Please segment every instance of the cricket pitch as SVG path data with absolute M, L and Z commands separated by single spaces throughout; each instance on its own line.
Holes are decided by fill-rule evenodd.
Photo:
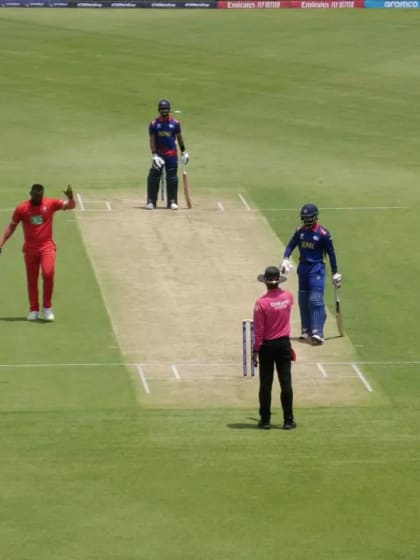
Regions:
M 209 196 L 194 196 L 194 209 L 173 211 L 162 208 L 150 211 L 145 210 L 141 201 L 129 194 L 124 198 L 107 200 L 107 211 L 78 212 L 78 222 L 106 304 L 121 351 L 142 407 L 161 408 L 242 407 L 257 406 L 258 375 L 254 378 L 242 376 L 242 354 L 241 327 L 242 319 L 252 317 L 254 302 L 265 290 L 264 285 L 256 281 L 257 275 L 270 265 L 277 265 L 281 261 L 284 248 L 263 216 L 258 212 L 244 207 L 240 200 L 227 195 L 222 205 Z M 293 380 L 296 406 L 345 406 L 371 404 L 372 394 L 366 389 L 352 366 L 356 355 L 349 339 L 338 336 L 334 317 L 329 316 L 326 329 L 326 344 L 317 348 L 298 340 L 300 325 L 298 313 L 296 272 L 292 271 L 288 283 L 281 285 L 295 294 L 292 337 L 298 359 L 293 368 Z M 278 395 L 278 381 L 273 389 L 273 405 Z M 89 208 L 88 196 L 84 203 Z

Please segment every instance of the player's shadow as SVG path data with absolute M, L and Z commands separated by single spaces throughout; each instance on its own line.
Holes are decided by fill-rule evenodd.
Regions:
M 310 339 L 301 339 L 297 336 L 293 337 L 290 337 L 291 342 L 299 344 L 303 344 L 305 345 L 318 347 L 316 346 L 323 346 L 321 345 L 314 345 L 312 344 Z M 338 335 L 326 336 L 323 340 L 327 341 L 335 339 L 343 338 L 341 335 L 337 334 Z
M 143 210 L 149 213 L 154 213 L 157 211 L 165 211 L 169 210 L 169 208 L 165 206 L 157 206 L 152 210 L 148 209 L 143 205 L 136 205 L 131 208 L 136 209 L 138 209 Z M 178 210 L 182 209 L 181 205 L 178 209 Z
M 231 423 L 227 424 L 227 427 L 231 429 L 242 430 L 252 430 L 259 429 L 258 425 L 259 419 L 257 418 L 252 418 L 250 416 L 250 418 L 245 419 L 250 421 L 249 422 L 245 422 Z
M 249 420 L 250 422 L 231 423 L 227 424 L 227 427 L 231 429 L 239 429 L 237 430 L 244 429 L 256 429 L 258 426 L 258 421 L 260 421 L 256 418 L 248 418 L 245 420 Z
M 26 322 L 34 324 L 49 324 L 53 322 L 40 317 L 35 321 L 28 321 L 27 317 L 1 317 L 0 315 L 0 321 L 9 322 Z
M 251 422 L 231 423 L 227 424 L 228 429 L 245 430 L 260 430 L 259 426 L 258 425 L 259 419 L 257 418 L 246 418 Z M 281 424 L 277 425 L 272 423 L 271 425 L 271 429 L 283 429 Z

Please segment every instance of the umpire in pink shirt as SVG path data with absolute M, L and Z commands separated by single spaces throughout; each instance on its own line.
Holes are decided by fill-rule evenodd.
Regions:
M 267 292 L 256 300 L 253 315 L 255 334 L 253 358 L 254 364 L 259 366 L 259 376 L 260 382 L 259 393 L 260 417 L 259 428 L 270 429 L 272 389 L 275 365 L 280 385 L 280 397 L 284 420 L 283 429 L 289 430 L 296 428 L 293 412 L 293 394 L 291 374 L 291 362 L 296 358 L 290 342 L 291 322 L 291 312 L 294 301 L 293 294 L 286 290 L 279 289 L 279 284 L 288 278 L 281 276 L 279 268 L 271 266 L 258 276 L 258 280 L 266 284 Z

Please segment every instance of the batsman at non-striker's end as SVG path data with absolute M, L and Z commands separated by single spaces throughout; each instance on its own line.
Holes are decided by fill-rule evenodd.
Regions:
M 326 270 L 325 256 L 328 255 L 331 269 L 333 285 L 337 288 L 341 287 L 342 281 L 342 276 L 338 271 L 337 259 L 331 233 L 324 227 L 318 224 L 319 210 L 315 204 L 309 203 L 301 207 L 300 216 L 302 222 L 291 238 L 285 250 L 280 268 L 283 274 L 287 274 L 292 269 L 293 265 L 290 258 L 295 248 L 299 248 L 299 263 L 297 268 L 298 280 L 298 299 L 301 321 L 301 333 L 300 337 L 302 340 L 309 339 L 313 345 L 320 345 L 324 343 L 324 327 L 326 319 L 325 300 L 324 302 Z
M 184 166 L 189 162 L 189 155 L 186 151 L 185 145 L 181 130 L 181 122 L 170 115 L 171 105 L 168 100 L 161 100 L 158 104 L 159 116 L 152 120 L 149 126 L 149 142 L 152 155 L 152 163 L 147 180 L 147 203 L 146 208 L 150 210 L 156 208 L 160 181 L 164 167 L 166 171 L 166 182 L 167 208 L 174 210 L 178 210 L 178 155 L 177 144 L 181 152 L 181 161 Z

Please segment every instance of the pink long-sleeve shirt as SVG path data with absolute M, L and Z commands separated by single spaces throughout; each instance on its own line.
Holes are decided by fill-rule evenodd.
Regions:
M 253 314 L 255 336 L 254 351 L 258 352 L 264 340 L 271 340 L 283 337 L 290 336 L 291 328 L 291 312 L 294 299 L 292 292 L 276 288 L 268 291 L 256 301 Z

